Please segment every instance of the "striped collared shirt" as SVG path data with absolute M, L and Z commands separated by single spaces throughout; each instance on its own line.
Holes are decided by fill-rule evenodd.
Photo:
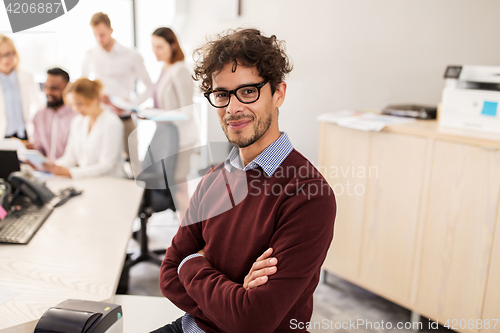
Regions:
M 280 132 L 281 136 L 263 151 L 252 161 L 248 165 L 244 167 L 242 165 L 239 154 L 239 149 L 234 146 L 224 163 L 225 167 L 230 172 L 232 167 L 245 171 L 254 169 L 260 166 L 264 171 L 268 177 L 272 176 L 276 170 L 293 150 L 293 146 L 285 132 Z M 191 315 L 187 313 L 182 317 L 182 328 L 185 333 L 204 333 L 204 331 L 199 328 Z M 178 268 L 179 271 L 183 263 L 196 255 L 190 255 L 182 261 Z
M 228 157 L 225 161 L 224 164 L 227 170 L 230 171 L 232 167 L 245 171 L 251 170 L 260 166 L 264 171 L 268 177 L 272 176 L 276 170 L 291 152 L 293 150 L 293 146 L 290 141 L 287 134 L 284 132 L 280 132 L 281 136 L 263 151 L 252 161 L 244 167 L 242 166 L 242 162 L 239 155 L 239 150 L 237 147 L 233 147 Z

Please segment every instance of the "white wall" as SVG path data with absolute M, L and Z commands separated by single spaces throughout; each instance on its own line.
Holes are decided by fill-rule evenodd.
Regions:
M 329 111 L 342 109 L 381 108 L 390 103 L 415 103 L 438 104 L 444 83 L 442 78 L 446 65 L 453 64 L 500 65 L 499 21 L 500 1 L 494 0 L 302 0 L 242 0 L 241 16 L 237 19 L 226 21 L 213 18 L 213 9 L 217 10 L 214 0 L 177 0 L 186 3 L 185 7 L 187 19 L 177 31 L 187 55 L 197 46 L 204 42 L 206 34 L 218 33 L 224 29 L 245 26 L 257 27 L 267 34 L 273 34 L 286 41 L 288 53 L 293 61 L 294 69 L 287 80 L 288 86 L 287 98 L 280 112 L 280 128 L 288 132 L 295 147 L 311 160 L 316 160 L 317 152 L 319 125 L 315 120 L 316 115 Z M 210 119 L 209 139 L 225 140 L 214 113 Z
M 151 34 L 158 28 L 164 26 L 171 27 L 173 21 L 175 16 L 175 1 L 171 0 L 136 0 L 137 49 L 144 59 L 146 67 L 153 82 L 156 82 L 161 73 L 161 70 L 164 64 L 162 62 L 158 62 L 152 50 L 151 41 Z
M 37 82 L 45 82 L 46 72 L 51 67 L 61 67 L 69 72 L 73 81 L 80 76 L 83 57 L 88 49 L 97 45 L 89 23 L 92 16 L 95 12 L 103 11 L 109 15 L 114 31 L 113 36 L 122 44 L 128 47 L 133 47 L 133 31 L 132 0 L 85 0 L 79 2 L 75 8 L 59 18 L 28 30 L 14 34 L 8 32 L 11 31 L 5 8 L 0 8 L 0 30 L 13 40 L 20 55 L 20 67 L 33 74 Z
M 273 34 L 286 41 L 287 49 L 295 67 L 287 80 L 288 86 L 287 98 L 280 112 L 281 129 L 288 132 L 295 147 L 311 160 L 316 160 L 319 126 L 315 119 L 320 113 L 343 109 L 381 108 L 390 103 L 416 103 L 437 104 L 444 84 L 442 77 L 447 64 L 500 65 L 500 21 L 497 16 L 500 11 L 500 0 L 242 0 L 241 17 L 229 21 L 217 18 L 223 2 L 228 0 L 137 0 L 138 46 L 153 80 L 158 77 L 161 65 L 157 62 L 150 48 L 150 35 L 156 27 L 163 25 L 172 27 L 177 34 L 187 57 L 186 61 L 192 64 L 192 50 L 205 41 L 205 36 L 241 26 L 257 27 L 267 34 Z M 128 47 L 132 45 L 131 0 L 84 0 L 67 14 L 55 20 L 22 33 L 10 34 L 21 52 L 21 65 L 43 81 L 46 69 L 56 65 L 68 68 L 74 78 L 78 76 L 84 52 L 96 44 L 88 23 L 92 14 L 101 10 L 110 14 L 117 40 Z M 209 141 L 225 141 L 214 111 L 209 118 Z M 10 30 L 5 11 L 0 9 L 0 32 Z

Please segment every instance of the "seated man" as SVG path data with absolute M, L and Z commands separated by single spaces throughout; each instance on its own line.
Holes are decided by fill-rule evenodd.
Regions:
M 69 74 L 60 68 L 54 68 L 47 71 L 47 79 L 44 85 L 44 92 L 47 98 L 47 107 L 37 112 L 33 120 L 34 130 L 34 148 L 46 156 L 54 161 L 63 155 L 69 135 L 70 125 L 73 118 L 77 114 L 69 106 L 65 105 L 63 98 L 63 92 L 67 85 L 70 79 Z
M 294 328 L 294 322 L 309 322 L 313 311 L 313 293 L 319 281 L 320 271 L 333 237 L 336 204 L 333 191 L 315 167 L 293 147 L 286 133 L 280 132 L 278 124 L 278 109 L 284 101 L 287 86 L 283 78 L 292 70 L 281 42 L 275 36 L 265 37 L 256 29 L 240 29 L 226 34 L 208 43 L 197 51 L 200 56 L 195 67 L 195 78 L 202 81 L 201 87 L 210 103 L 216 109 L 222 128 L 230 142 L 235 145 L 225 162 L 209 170 L 197 187 L 181 225 L 170 246 L 161 267 L 160 286 L 162 293 L 187 314 L 155 332 L 305 332 Z

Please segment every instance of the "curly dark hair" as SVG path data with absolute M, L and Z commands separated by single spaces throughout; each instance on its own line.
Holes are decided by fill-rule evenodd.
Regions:
M 251 68 L 255 67 L 258 71 L 260 76 L 271 83 L 271 93 L 274 94 L 277 85 L 283 81 L 286 75 L 292 70 L 292 66 L 288 57 L 285 52 L 284 42 L 278 40 L 276 36 L 265 37 L 258 29 L 244 28 L 233 30 L 228 30 L 219 35 L 214 39 L 210 40 L 204 45 L 194 51 L 195 66 L 193 79 L 197 81 L 201 80 L 200 89 L 205 92 L 212 90 L 212 81 L 213 75 L 219 73 L 225 65 L 232 62 L 233 66 L 232 71 L 235 72 L 238 65 Z

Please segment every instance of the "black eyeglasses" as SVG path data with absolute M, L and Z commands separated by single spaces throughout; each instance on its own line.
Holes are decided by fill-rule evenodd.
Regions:
M 0 60 L 4 59 L 2 58 L 7 58 L 7 59 L 11 58 L 15 56 L 15 52 L 7 52 L 9 53 L 1 54 L 0 55 Z
M 260 91 L 262 87 L 266 85 L 270 81 L 265 81 L 261 83 L 243 86 L 233 90 L 229 90 L 217 89 L 217 90 L 204 93 L 204 95 L 208 100 L 211 105 L 216 108 L 223 108 L 229 106 L 231 94 L 234 94 L 238 100 L 242 103 L 246 104 L 250 104 L 255 102 L 259 99 L 260 95 Z

